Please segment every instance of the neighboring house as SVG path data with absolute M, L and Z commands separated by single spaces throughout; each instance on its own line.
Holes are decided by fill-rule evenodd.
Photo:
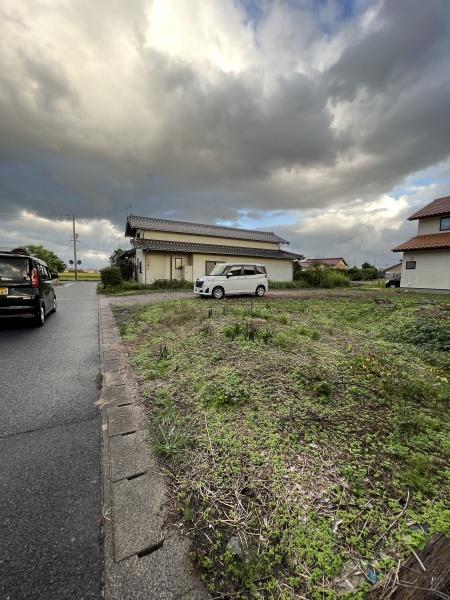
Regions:
M 266 265 L 269 279 L 276 281 L 291 281 L 293 277 L 293 260 L 303 259 L 303 256 L 285 251 L 280 246 L 290 243 L 271 232 L 240 229 L 236 228 L 143 217 L 130 215 L 127 219 L 125 235 L 132 237 L 131 243 L 133 247 L 137 282 L 150 283 L 159 279 L 176 279 L 186 281 L 193 281 L 199 277 L 210 273 L 216 264 L 225 262 L 246 263 L 258 263 Z
M 342 270 L 346 270 L 348 267 L 348 265 L 344 258 L 340 257 L 336 258 L 312 258 L 298 261 L 299 266 L 303 269 L 306 269 L 315 266 L 320 266 L 332 268 Z
M 450 196 L 435 200 L 409 217 L 409 221 L 418 220 L 418 235 L 394 248 L 393 252 L 403 252 L 401 287 L 410 288 L 424 288 L 450 290 Z
M 385 269 L 383 273 L 384 278 L 389 279 L 400 277 L 402 269 L 402 261 L 400 261 L 400 262 Z

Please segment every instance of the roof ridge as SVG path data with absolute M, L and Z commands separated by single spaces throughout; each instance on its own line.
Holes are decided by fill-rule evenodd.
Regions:
M 276 235 L 273 231 L 253 229 L 234 227 L 222 225 L 203 223 L 173 219 L 168 219 L 153 217 L 146 217 L 138 215 L 134 215 L 130 214 L 127 219 L 131 217 L 136 218 L 162 222 L 171 223 L 190 225 L 204 227 L 210 227 L 220 229 L 224 229 L 238 231 L 243 231 L 255 233 L 266 233 Z

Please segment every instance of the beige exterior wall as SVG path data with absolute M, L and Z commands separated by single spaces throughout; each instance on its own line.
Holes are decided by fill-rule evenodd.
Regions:
M 191 281 L 205 275 L 206 261 L 221 262 L 234 262 L 240 264 L 247 263 L 264 264 L 267 269 L 269 279 L 275 281 L 291 281 L 293 277 L 293 264 L 291 260 L 269 259 L 263 259 L 256 257 L 228 256 L 201 254 L 187 255 L 183 254 L 150 252 L 144 254 L 142 250 L 136 250 L 136 269 L 138 282 L 150 284 L 159 279 L 177 279 Z M 183 266 L 181 270 L 175 269 L 175 258 L 183 258 Z M 139 261 L 142 261 L 142 273 L 139 273 Z
M 200 254 L 194 254 L 193 261 L 193 280 L 205 275 L 205 265 L 206 261 L 210 261 L 232 263 L 243 264 L 247 263 L 262 264 L 266 266 L 269 280 L 278 281 L 292 281 L 293 275 L 293 264 L 291 260 L 273 259 L 266 259 L 259 257 L 227 256 Z
M 418 235 L 423 235 L 427 234 L 440 233 L 440 221 L 442 217 L 433 217 L 431 218 L 419 219 L 418 224 Z
M 450 290 L 450 250 L 429 250 L 425 251 L 418 251 L 404 252 L 403 257 L 401 283 L 401 288 L 418 288 L 441 289 Z M 416 269 L 406 269 L 406 261 L 416 261 Z
M 141 238 L 147 239 L 180 242 L 185 242 L 220 245 L 231 246 L 236 246 L 248 248 L 259 248 L 277 250 L 279 249 L 279 244 L 275 242 L 264 242 L 227 238 L 186 234 L 167 232 L 140 230 Z
M 136 254 L 136 260 L 142 260 L 143 271 L 142 275 L 137 268 L 139 282 L 149 284 L 159 279 L 170 279 L 187 280 L 192 281 L 192 259 L 191 255 L 180 253 L 168 253 L 148 252 L 144 254 L 140 249 Z M 177 268 L 178 261 L 175 259 L 181 259 L 182 269 Z M 141 253 L 142 257 L 137 255 Z

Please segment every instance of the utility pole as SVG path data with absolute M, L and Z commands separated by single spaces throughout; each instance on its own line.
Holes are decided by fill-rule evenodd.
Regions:
M 72 216 L 73 230 L 73 243 L 74 263 L 74 274 L 76 282 L 78 278 L 77 276 L 79 274 L 77 273 L 78 269 L 77 260 L 77 246 L 76 248 L 77 242 L 77 236 L 75 226 L 75 215 L 70 215 Z

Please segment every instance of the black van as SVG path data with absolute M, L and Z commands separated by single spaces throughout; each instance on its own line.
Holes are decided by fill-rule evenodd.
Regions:
M 58 277 L 57 273 L 50 273 L 46 263 L 38 258 L 27 253 L 24 249 L 19 248 L 11 251 L 0 251 L 0 318 L 9 317 L 25 317 L 32 318 L 34 323 L 38 326 L 43 326 L 47 314 L 56 310 L 57 306 L 56 296 L 52 280 Z

